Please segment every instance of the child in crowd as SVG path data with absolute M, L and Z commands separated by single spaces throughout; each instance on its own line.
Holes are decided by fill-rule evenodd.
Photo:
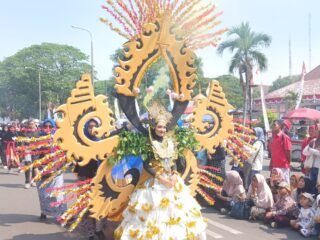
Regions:
M 299 210 L 296 203 L 292 198 L 290 194 L 290 187 L 288 183 L 284 181 L 282 181 L 278 186 L 278 199 L 275 203 L 271 210 L 266 213 L 265 218 L 265 222 L 270 224 L 272 228 L 290 226 L 290 220 L 294 219 L 298 214 L 298 210 Z
M 297 219 L 296 220 L 292 220 L 291 219 L 290 224 L 293 229 L 299 230 L 300 233 L 305 237 L 309 237 L 314 231 L 313 232 L 314 223 L 315 209 L 313 208 L 312 207 L 314 200 L 313 196 L 309 193 L 304 192 L 300 194 L 299 201 L 300 206 L 301 206 L 299 215 Z
M 299 179 L 297 187 L 294 191 L 292 191 L 291 195 L 293 199 L 297 202 L 299 202 L 299 200 L 300 194 L 306 192 L 311 194 L 313 193 L 313 189 L 311 181 L 309 178 L 302 176 Z

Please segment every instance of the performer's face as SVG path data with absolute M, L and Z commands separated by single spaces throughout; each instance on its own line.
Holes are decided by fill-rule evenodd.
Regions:
M 160 137 L 164 137 L 164 134 L 165 136 L 167 130 L 166 129 L 166 123 L 163 121 L 159 121 L 156 126 L 155 130 L 155 134 Z
M 97 127 L 97 123 L 94 121 L 90 121 L 88 125 L 88 133 L 92 136 L 96 135 L 95 134 L 95 132 L 93 130 L 94 127 Z

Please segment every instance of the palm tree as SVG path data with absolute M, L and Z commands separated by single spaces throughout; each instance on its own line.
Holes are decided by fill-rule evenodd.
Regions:
M 267 68 L 267 59 L 265 55 L 260 51 L 261 48 L 270 46 L 271 42 L 271 37 L 265 34 L 252 31 L 248 23 L 241 23 L 241 25 L 239 26 L 232 27 L 228 33 L 229 39 L 225 41 L 220 44 L 217 50 L 220 55 L 228 48 L 233 55 L 230 63 L 229 70 L 230 73 L 238 73 L 240 77 L 240 84 L 242 88 L 244 95 L 244 124 L 246 120 L 246 116 L 248 109 L 248 103 L 250 103 L 249 106 L 250 119 L 252 111 L 251 102 L 251 90 L 250 83 L 251 83 L 253 74 L 252 73 L 254 66 L 258 67 L 260 71 L 265 71 Z

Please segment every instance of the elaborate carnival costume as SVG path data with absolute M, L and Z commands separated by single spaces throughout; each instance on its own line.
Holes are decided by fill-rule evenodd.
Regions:
M 153 159 L 146 160 L 145 169 L 154 177 L 149 179 L 130 196 L 130 200 L 126 209 L 123 214 L 124 218 L 115 232 L 115 239 L 130 239 L 134 238 L 139 239 L 206 239 L 205 228 L 206 230 L 206 224 L 200 213 L 201 208 L 191 194 L 190 189 L 186 186 L 176 170 L 176 163 L 178 156 L 178 152 L 176 148 L 176 144 L 173 136 L 158 136 L 155 130 L 157 124 L 161 123 L 165 126 L 169 123 L 164 108 L 153 106 L 151 113 L 151 126 L 149 134 L 154 157 Z M 168 186 L 163 183 L 162 178 L 166 180 L 175 182 L 172 186 Z
M 64 154 L 55 164 L 45 158 L 47 165 L 46 171 L 54 170 L 55 174 L 65 171 L 76 159 L 78 165 L 84 167 L 92 161 L 100 159 L 101 163 L 94 178 L 55 190 L 51 193 L 65 193 L 67 199 L 77 199 L 60 218 L 61 224 L 73 230 L 87 213 L 98 220 L 105 219 L 116 221 L 123 220 L 116 232 L 118 238 L 139 238 L 168 239 L 172 237 L 176 239 L 205 239 L 205 225 L 200 213 L 200 207 L 192 197 L 199 193 L 210 205 L 214 204 L 214 199 L 206 193 L 206 189 L 214 189 L 220 192 L 223 179 L 213 173 L 220 170 L 210 167 L 211 172 L 197 166 L 197 161 L 192 151 L 197 143 L 211 154 L 227 140 L 229 154 L 237 160 L 249 157 L 243 149 L 252 139 L 250 130 L 232 122 L 232 117 L 228 113 L 231 107 L 228 103 L 218 81 L 212 81 L 207 95 L 197 99 L 191 121 L 192 129 L 175 128 L 177 120 L 181 117 L 192 98 L 193 90 L 197 80 L 194 50 L 208 46 L 215 46 L 225 29 L 211 32 L 220 22 L 216 20 L 220 13 L 215 14 L 215 7 L 211 2 L 196 0 L 142 0 L 128 1 L 108 0 L 103 8 L 120 24 L 120 28 L 114 26 L 108 19 L 100 19 L 113 30 L 129 40 L 124 46 L 119 64 L 115 69 L 115 88 L 120 106 L 130 122 L 140 133 L 127 132 L 113 135 L 115 128 L 115 120 L 104 95 L 94 96 L 92 82 L 89 74 L 84 74 L 77 83 L 66 103 L 57 109 L 63 117 L 57 120 L 58 129 L 53 137 Z M 154 113 L 150 132 L 140 120 L 135 101 L 140 91 L 140 86 L 146 70 L 161 57 L 168 66 L 172 81 L 170 93 L 174 103 L 171 113 L 172 118 L 169 122 L 165 116 L 168 132 L 174 134 L 161 139 L 153 133 L 152 126 L 159 122 L 155 116 L 164 117 L 164 114 Z M 97 137 L 97 141 L 92 140 L 86 136 L 83 130 L 86 123 L 95 118 L 99 119 L 99 125 L 93 129 Z M 174 177 L 176 183 L 170 189 L 161 183 L 161 179 Z M 203 121 L 203 116 L 210 116 L 213 125 Z M 114 174 L 114 168 L 121 172 L 121 177 L 126 181 L 118 181 L 119 174 Z M 175 165 L 181 160 L 184 164 L 175 171 Z M 139 161 L 143 161 L 143 170 Z

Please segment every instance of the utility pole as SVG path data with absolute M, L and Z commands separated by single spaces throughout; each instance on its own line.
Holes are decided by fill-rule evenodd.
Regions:
M 291 80 L 292 72 L 292 61 L 291 46 L 291 37 L 289 37 L 289 77 Z
M 309 37 L 309 71 L 311 71 L 312 65 L 312 56 L 311 41 L 311 13 L 309 13 L 308 18 L 308 28 L 309 32 L 308 30 L 309 35 L 308 33 Z

